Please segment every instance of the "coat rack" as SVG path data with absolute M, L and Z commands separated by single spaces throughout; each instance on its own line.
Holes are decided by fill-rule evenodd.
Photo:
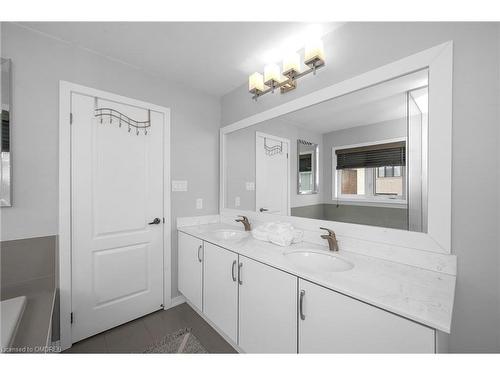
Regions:
M 268 146 L 267 143 L 267 138 L 264 138 L 264 148 L 267 156 L 273 156 L 277 154 L 281 154 L 283 149 L 283 142 L 280 142 L 279 146 L 278 144 L 277 144 L 273 146 Z
M 147 135 L 148 130 L 147 129 L 151 127 L 151 123 L 150 110 L 148 110 L 148 120 L 144 121 L 139 121 L 132 119 L 118 111 L 111 108 L 95 108 L 95 112 L 94 116 L 100 119 L 100 123 L 102 124 L 104 119 L 108 119 L 110 125 L 115 121 L 121 129 L 122 125 L 124 125 L 128 127 L 129 134 L 134 128 L 137 136 L 138 134 L 139 136 L 140 130 L 144 130 L 144 134 Z

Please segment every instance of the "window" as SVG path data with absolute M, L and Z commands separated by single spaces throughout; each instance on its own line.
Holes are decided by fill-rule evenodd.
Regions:
M 402 141 L 356 147 L 351 147 L 334 150 L 337 158 L 336 173 L 336 181 L 335 198 L 362 200 L 406 200 L 405 166 L 406 160 L 406 143 Z

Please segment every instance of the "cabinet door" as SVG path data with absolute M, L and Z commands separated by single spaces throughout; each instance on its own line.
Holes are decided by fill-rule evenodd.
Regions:
M 193 305 L 201 311 L 202 309 L 202 284 L 203 262 L 203 241 L 195 237 L 186 234 L 182 232 L 178 232 L 178 289 Z
M 297 281 L 296 277 L 263 264 L 244 257 L 240 255 L 239 272 L 239 348 L 248 353 L 297 353 Z
M 434 353 L 434 330 L 406 319 L 351 298 L 303 280 L 299 280 L 299 353 Z
M 204 247 L 204 274 L 203 311 L 206 316 L 210 320 L 235 343 L 237 342 L 237 331 L 238 289 L 237 277 L 238 263 L 238 254 L 232 252 L 209 243 L 205 242 Z

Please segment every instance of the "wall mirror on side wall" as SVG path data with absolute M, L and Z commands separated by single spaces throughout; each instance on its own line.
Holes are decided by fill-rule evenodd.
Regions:
M 221 210 L 256 212 L 260 214 L 283 215 L 331 222 L 337 233 L 363 238 L 372 235 L 386 243 L 392 242 L 446 253 L 450 252 L 451 128 L 451 83 L 452 47 L 451 42 L 430 49 L 272 109 L 221 129 L 222 158 L 221 165 Z
M 12 206 L 12 173 L 11 140 L 11 129 L 12 125 L 11 120 L 12 107 L 11 100 L 11 60 L 9 59 L 0 58 L 1 66 L 1 71 L 0 84 L 1 88 L 0 92 L 1 114 L 1 156 L 0 179 L 0 207 Z
M 297 194 L 303 195 L 308 194 L 318 194 L 319 190 L 319 162 L 318 164 L 319 156 L 319 145 L 302 139 L 297 139 Z

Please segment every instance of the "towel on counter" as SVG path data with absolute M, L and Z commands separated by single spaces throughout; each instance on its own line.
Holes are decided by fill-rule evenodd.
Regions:
M 280 246 L 288 246 L 293 243 L 298 243 L 302 241 L 303 233 L 302 231 L 294 229 L 294 228 L 290 223 L 282 222 L 270 222 L 261 225 L 252 230 L 252 236 L 256 239 L 263 241 L 267 241 Z

